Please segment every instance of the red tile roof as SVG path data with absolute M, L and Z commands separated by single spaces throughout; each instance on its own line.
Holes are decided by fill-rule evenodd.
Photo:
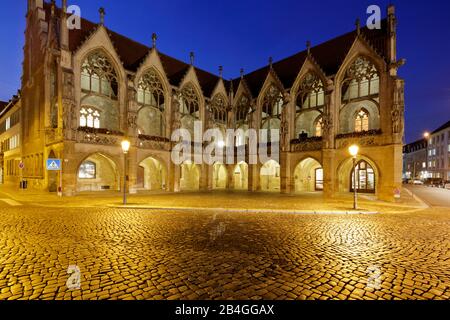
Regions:
M 357 32 L 353 31 L 311 48 L 311 54 L 327 76 L 335 75 L 357 36 Z M 150 51 L 150 47 L 137 42 L 115 32 L 107 29 L 110 37 L 125 68 L 130 71 L 136 71 Z M 286 89 L 290 89 L 307 56 L 306 50 L 272 64 L 274 70 Z M 158 51 L 163 67 L 170 82 L 173 86 L 178 86 L 190 67 L 189 64 L 168 56 Z M 387 49 L 387 21 L 383 20 L 381 30 L 369 30 L 365 28 L 360 29 L 364 37 L 381 56 L 386 57 Z M 99 25 L 85 19 L 81 19 L 81 29 L 69 31 L 69 49 L 74 53 L 98 27 Z M 257 97 L 269 71 L 269 66 L 265 66 L 244 76 L 253 96 Z M 196 73 L 205 96 L 210 97 L 220 77 L 195 67 Z M 233 80 L 234 90 L 237 90 L 240 78 Z M 49 13 L 45 16 L 50 17 L 50 4 L 46 3 L 45 8 Z M 224 81 L 226 89 L 230 89 L 230 81 Z M 59 16 L 60 9 L 56 9 Z

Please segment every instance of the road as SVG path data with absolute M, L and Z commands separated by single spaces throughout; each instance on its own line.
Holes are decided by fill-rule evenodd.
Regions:
M 406 185 L 407 189 L 424 201 L 429 205 L 435 207 L 450 207 L 450 190 L 441 188 L 435 188 L 423 186 Z
M 370 215 L 316 215 L 154 211 L 138 209 L 88 208 L 58 208 L 4 205 L 0 205 L 0 299 L 190 299 L 450 299 L 450 208 L 444 215 L 442 209 L 429 209 L 419 212 Z

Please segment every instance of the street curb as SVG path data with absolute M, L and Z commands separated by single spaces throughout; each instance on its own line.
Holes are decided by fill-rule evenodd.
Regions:
M 226 208 L 209 208 L 187 207 L 158 207 L 150 206 L 128 205 L 108 205 L 107 207 L 111 208 L 124 209 L 135 209 L 158 210 L 181 211 L 197 211 L 209 212 L 211 211 L 227 213 L 274 213 L 283 214 L 316 215 L 330 215 L 334 214 L 339 215 L 370 215 L 379 214 L 379 212 L 371 211 L 372 212 L 366 211 L 323 211 L 306 211 L 302 210 L 270 209 L 248 209 Z

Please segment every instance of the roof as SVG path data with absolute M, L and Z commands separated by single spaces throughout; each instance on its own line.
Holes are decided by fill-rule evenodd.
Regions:
M 450 120 L 444 124 L 434 131 L 433 130 L 432 134 L 435 134 L 448 128 L 450 128 Z
M 121 61 L 125 69 L 129 71 L 136 72 L 151 51 L 150 47 L 135 41 L 105 27 Z M 190 68 L 190 64 L 184 62 L 166 55 L 158 51 L 159 56 L 165 72 L 171 85 L 178 86 Z M 78 49 L 99 26 L 99 25 L 83 18 L 81 20 L 81 28 L 77 29 L 69 30 L 69 50 L 74 53 Z M 213 74 L 198 68 L 194 67 L 201 87 L 206 97 L 210 96 L 220 78 Z M 50 4 L 46 3 L 45 6 L 46 10 L 50 10 Z M 61 13 L 59 7 L 57 12 Z
M 358 34 L 356 30 L 325 42 L 310 49 L 311 56 L 327 76 L 335 75 L 346 57 Z M 308 56 L 307 49 L 294 55 L 274 63 L 273 64 L 273 69 L 282 83 L 285 89 L 290 89 Z M 361 29 L 361 33 L 366 41 L 375 49 L 377 53 L 383 57 L 387 57 L 387 43 L 386 38 L 388 34 L 387 29 L 387 21 L 384 19 L 380 30 L 371 30 L 366 27 Z M 257 96 L 262 87 L 271 67 L 266 66 L 244 76 L 253 96 Z M 239 79 L 234 80 L 239 82 Z
M 403 149 L 403 153 L 409 153 L 418 151 L 427 148 L 427 141 L 425 138 L 421 138 L 423 139 L 420 139 L 411 143 L 404 145 Z
M 0 102 L 0 113 L 8 106 L 9 102 L 1 101 Z
M 336 74 L 357 36 L 356 30 L 350 32 L 311 48 L 311 55 L 327 76 Z M 126 70 L 136 72 L 152 48 L 126 37 L 105 27 Z M 286 90 L 291 87 L 308 55 L 306 50 L 272 64 L 273 68 Z M 191 66 L 184 62 L 164 54 L 158 51 L 161 61 L 170 83 L 177 87 Z M 387 22 L 384 18 L 381 30 L 370 30 L 366 27 L 361 29 L 361 34 L 381 56 L 386 57 L 387 49 Z M 74 53 L 100 25 L 81 18 L 81 29 L 69 30 L 69 49 Z M 266 66 L 243 76 L 253 96 L 257 97 L 271 67 Z M 220 79 L 218 76 L 195 67 L 196 74 L 205 96 L 209 97 Z M 236 91 L 241 78 L 237 78 L 231 81 Z M 50 4 L 45 2 L 44 7 L 47 12 L 46 17 L 50 17 Z M 225 87 L 230 89 L 230 81 L 224 81 Z M 56 8 L 58 17 L 61 9 Z

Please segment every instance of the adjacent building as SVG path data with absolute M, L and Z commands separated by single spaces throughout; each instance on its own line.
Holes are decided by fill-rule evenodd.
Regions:
M 308 44 L 305 50 L 278 62 L 271 61 L 263 68 L 230 80 L 223 79 L 221 67 L 217 76 L 196 67 L 194 53 L 186 63 L 163 54 L 157 46 L 157 36 L 149 37 L 149 46 L 134 41 L 107 28 L 105 21 L 105 11 L 101 10 L 98 24 L 82 18 L 80 29 L 68 30 L 65 0 L 59 9 L 54 2 L 48 3 L 38 0 L 29 0 L 26 23 L 22 84 L 20 102 L 20 155 L 7 157 L 24 163 L 23 176 L 29 187 L 55 191 L 59 180 L 58 173 L 44 169 L 46 158 L 63 159 L 62 181 L 64 194 L 71 195 L 85 191 L 121 190 L 125 164 L 120 142 L 125 138 L 131 141 L 126 168 L 130 193 L 145 190 L 164 190 L 171 191 L 224 189 L 291 193 L 322 191 L 328 197 L 351 191 L 356 187 L 360 192 L 375 193 L 380 199 L 391 200 L 401 187 L 404 120 L 404 82 L 396 73 L 404 60 L 397 60 L 395 8 L 391 5 L 380 29 L 371 30 L 358 24 L 355 30 L 315 46 Z M 218 162 L 213 165 L 196 164 L 188 160 L 177 166 L 170 160 L 174 143 L 170 140 L 173 130 L 183 128 L 192 133 L 195 121 L 202 121 L 202 130 L 217 128 L 223 132 L 227 129 L 279 130 L 280 146 L 279 160 L 258 164 L 249 164 L 250 151 L 245 136 L 236 136 L 236 147 L 246 147 L 245 160 L 232 164 Z M 348 148 L 352 143 L 360 146 L 357 165 L 357 180 L 353 180 L 353 167 Z M 231 142 L 223 141 L 223 148 Z M 11 163 L 8 168 L 17 167 Z
M 450 181 L 450 121 L 449 121 L 440 127 L 432 132 L 429 136 L 428 141 L 428 166 L 429 178 L 440 179 L 447 181 Z
M 0 104 L 0 184 L 15 186 L 19 189 L 22 172 L 20 168 L 21 158 L 21 134 L 22 130 L 21 125 L 21 101 L 19 96 L 15 96 L 9 102 Z
M 413 179 L 424 180 L 428 178 L 427 157 L 427 140 L 424 138 L 411 143 L 406 145 L 405 144 L 403 152 L 403 157 L 404 179 L 409 180 Z

